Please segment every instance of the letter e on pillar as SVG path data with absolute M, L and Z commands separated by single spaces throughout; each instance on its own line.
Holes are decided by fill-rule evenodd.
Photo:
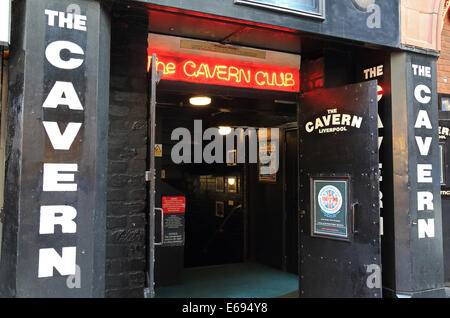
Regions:
M 66 183 L 68 182 L 74 182 L 74 173 L 60 173 L 63 172 L 74 172 L 78 171 L 78 164 L 62 164 L 44 163 L 43 170 L 43 191 L 77 191 L 77 183 Z M 65 183 L 60 183 L 64 181 Z
M 420 183 L 432 183 L 432 178 L 431 174 L 432 170 L 432 165 L 430 164 L 418 164 L 417 167 L 417 182 Z

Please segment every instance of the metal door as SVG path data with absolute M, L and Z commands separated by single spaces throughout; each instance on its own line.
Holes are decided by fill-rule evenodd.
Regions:
M 149 109 L 148 130 L 147 135 L 149 139 L 148 143 L 149 165 L 149 169 L 145 174 L 145 179 L 149 184 L 149 203 L 147 225 L 148 229 L 147 236 L 147 257 L 146 288 L 144 288 L 144 298 L 152 298 L 155 296 L 154 289 L 154 273 L 155 251 L 155 246 L 163 243 L 155 243 L 155 211 L 158 210 L 163 215 L 162 209 L 155 207 L 156 180 L 155 157 L 155 138 L 156 116 L 156 87 L 162 76 L 162 71 L 157 72 L 156 65 L 157 55 L 153 53 L 152 57 L 149 80 L 150 80 L 149 87 Z M 161 224 L 163 224 L 164 220 L 161 220 Z
M 337 88 L 316 90 L 304 94 L 300 99 L 298 114 L 299 138 L 299 297 L 381 297 L 381 271 L 379 191 L 377 104 L 377 81 L 371 81 Z

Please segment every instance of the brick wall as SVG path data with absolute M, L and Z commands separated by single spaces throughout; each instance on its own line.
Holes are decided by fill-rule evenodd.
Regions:
M 109 128 L 107 215 L 106 279 L 106 297 L 142 297 L 145 280 L 145 253 L 146 199 L 147 195 L 144 174 L 146 169 L 147 99 L 147 75 L 146 71 L 147 53 L 147 34 L 148 26 L 146 14 L 126 10 L 112 16 L 111 61 Z
M 440 57 L 438 61 L 438 93 L 450 94 L 450 19 L 448 15 L 445 20 L 444 27 L 442 33 L 442 42 L 441 53 Z M 446 84 L 443 77 L 447 77 L 447 82 Z

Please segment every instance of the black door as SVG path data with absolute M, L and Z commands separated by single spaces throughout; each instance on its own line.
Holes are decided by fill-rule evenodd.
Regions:
M 381 270 L 379 224 L 379 193 L 377 105 L 377 81 L 372 81 L 337 88 L 317 90 L 304 94 L 300 100 L 298 112 L 299 140 L 299 281 L 300 297 L 381 297 Z

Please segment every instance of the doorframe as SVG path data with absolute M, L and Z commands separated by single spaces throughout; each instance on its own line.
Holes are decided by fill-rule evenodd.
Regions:
M 293 131 L 297 131 L 297 137 L 298 135 L 298 120 L 281 126 L 280 129 L 282 129 L 282 135 L 283 141 L 281 147 L 283 156 L 282 161 L 282 174 L 283 186 L 282 209 L 282 258 L 281 262 L 283 271 L 287 273 L 287 248 L 286 237 L 287 231 L 286 232 L 287 209 L 287 201 L 286 197 L 287 183 L 286 177 L 287 177 L 286 171 L 287 155 L 286 157 L 287 149 L 287 142 L 286 136 L 287 132 Z M 297 149 L 297 170 L 298 168 L 298 147 Z M 298 201 L 297 203 L 297 211 L 298 209 Z M 297 179 L 297 185 L 299 184 Z

